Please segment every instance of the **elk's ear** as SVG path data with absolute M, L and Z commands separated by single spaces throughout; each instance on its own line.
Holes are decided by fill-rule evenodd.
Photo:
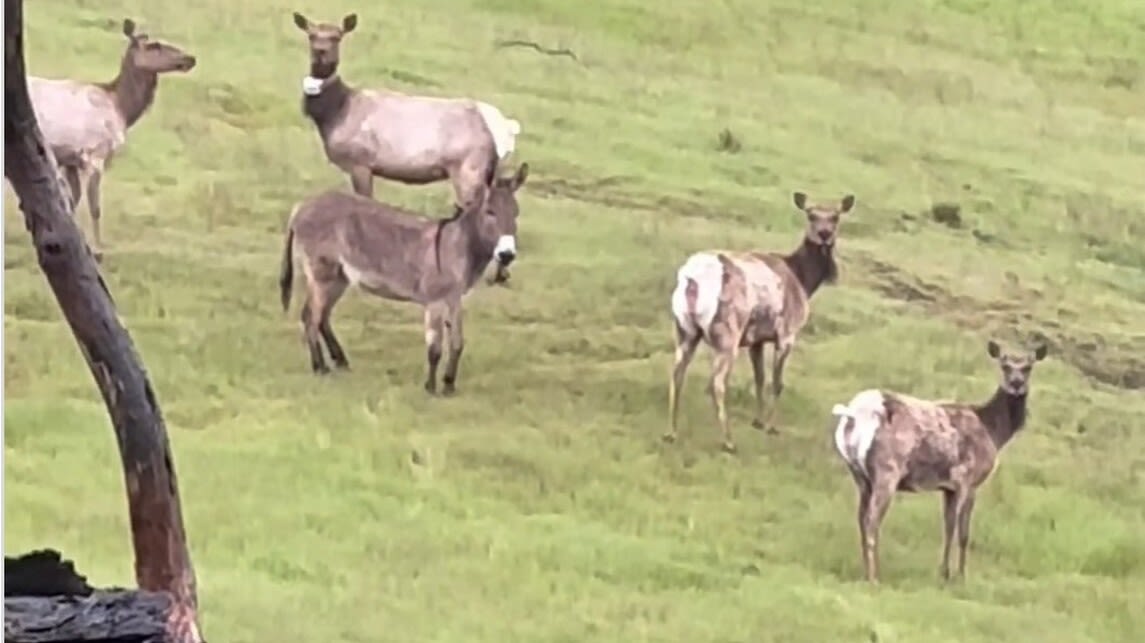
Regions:
M 309 31 L 309 23 L 308 19 L 298 12 L 293 12 L 293 18 L 294 24 L 301 30 L 305 31 Z
M 1001 354 L 1001 350 L 999 345 L 993 340 L 989 340 L 987 346 L 988 353 L 990 357 L 995 359 L 999 358 Z
M 804 210 L 806 205 L 807 200 L 807 196 L 804 192 L 793 192 L 793 202 L 796 207 L 800 210 Z
M 122 29 L 124 35 L 129 39 L 133 39 L 136 28 L 136 24 L 133 20 L 129 18 L 125 18 L 123 22 Z
M 529 166 L 527 162 L 524 162 L 519 168 L 512 178 L 511 183 L 513 191 L 518 190 L 525 182 L 527 178 L 529 170 Z
M 1037 346 L 1034 351 L 1034 357 L 1036 361 L 1041 361 L 1047 356 L 1048 352 L 1048 346 L 1043 343 Z
M 344 16 L 342 23 L 342 28 L 343 34 L 347 34 L 353 31 L 357 27 L 358 18 L 356 14 L 352 13 Z
M 844 214 L 849 212 L 853 209 L 855 202 L 855 198 L 853 194 L 847 194 L 841 201 L 841 205 L 840 214 Z

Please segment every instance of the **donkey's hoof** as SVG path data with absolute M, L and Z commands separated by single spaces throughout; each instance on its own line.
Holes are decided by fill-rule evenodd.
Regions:
M 444 382 L 442 389 L 442 395 L 447 397 L 452 396 L 456 393 L 456 385 L 452 382 Z
M 738 450 L 736 446 L 733 442 L 727 441 L 722 444 L 722 450 L 726 453 L 733 454 L 737 453 Z
M 329 375 L 330 371 L 329 367 L 323 364 L 323 365 L 312 366 L 312 371 L 314 375 L 320 376 Z
M 751 426 L 758 430 L 765 430 L 766 426 L 763 420 L 757 418 L 752 420 Z
M 662 442 L 669 444 L 675 443 L 677 439 L 677 435 L 673 432 L 662 434 L 661 438 Z
M 432 396 L 436 396 L 437 390 L 436 383 L 432 380 L 427 380 L 424 385 L 424 389 L 427 394 Z
M 350 371 L 351 369 L 348 361 L 342 360 L 344 361 L 339 361 L 335 362 L 335 369 L 343 371 Z

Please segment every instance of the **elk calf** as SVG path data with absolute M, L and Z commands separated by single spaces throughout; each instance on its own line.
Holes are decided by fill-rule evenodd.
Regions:
M 102 257 L 101 220 L 101 180 L 115 153 L 125 144 L 127 131 L 144 115 L 154 102 L 160 73 L 189 72 L 196 64 L 196 58 L 172 45 L 156 40 L 137 30 L 131 18 L 123 21 L 123 33 L 128 39 L 117 76 L 111 82 L 95 84 L 63 79 L 28 78 L 28 88 L 39 125 L 69 187 L 73 209 L 77 208 L 85 184 L 94 240 L 93 254 L 97 260 Z
M 810 298 L 822 284 L 835 282 L 838 273 L 834 249 L 840 217 L 854 209 L 855 197 L 847 194 L 838 204 L 809 204 L 804 192 L 793 193 L 794 205 L 806 216 L 807 226 L 801 243 L 790 255 L 756 252 L 703 251 L 691 255 L 677 271 L 677 284 L 670 301 L 675 324 L 675 358 L 669 392 L 670 429 L 663 438 L 670 442 L 676 439 L 679 398 L 688 368 L 702 339 L 714 350 L 714 361 L 709 387 L 726 451 L 735 452 L 725 406 L 726 383 L 739 349 L 747 346 L 753 369 L 757 408 L 753 427 L 762 428 L 769 424 L 775 433 L 776 405 L 783 389 L 783 372 L 797 335 L 808 319 Z M 771 422 L 764 418 L 764 344 L 773 344 Z
M 997 361 L 1002 379 L 992 398 L 982 404 L 928 401 L 893 392 L 869 388 L 855 395 L 847 405 L 835 404 L 832 414 L 839 418 L 835 433 L 835 446 L 851 473 L 859 492 L 858 515 L 862 557 L 868 581 L 878 582 L 878 545 L 880 525 L 896 492 L 942 491 L 944 508 L 944 543 L 941 573 L 944 579 L 950 579 L 950 545 L 957 534 L 959 548 L 958 575 L 964 576 L 971 517 L 977 489 L 989 478 L 995 467 L 999 452 L 1021 429 L 1026 421 L 1028 391 L 1033 364 L 1045 358 L 1048 348 L 1042 343 L 1029 356 L 1004 353 L 993 339 L 987 345 L 989 356 Z

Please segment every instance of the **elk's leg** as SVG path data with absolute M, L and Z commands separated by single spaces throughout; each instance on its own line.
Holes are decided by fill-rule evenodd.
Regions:
M 357 166 L 350 170 L 349 174 L 353 191 L 362 196 L 369 198 L 373 198 L 373 174 L 370 168 L 361 166 Z
M 670 380 L 669 395 L 669 407 L 670 425 L 669 430 L 662 438 L 668 442 L 674 442 L 677 437 L 678 409 L 680 396 L 682 392 L 686 374 L 702 336 L 699 332 L 690 335 L 676 325 L 676 345 L 674 363 Z
M 455 391 L 455 385 L 459 367 L 459 362 L 464 348 L 463 313 L 459 301 L 450 306 L 450 312 L 446 320 L 445 324 L 449 334 L 449 354 L 442 380 L 443 384 L 443 395 L 452 395 Z
M 86 189 L 89 213 L 91 219 L 94 242 L 93 255 L 97 261 L 102 260 L 102 241 L 100 224 L 101 216 L 101 183 L 103 172 L 101 168 L 94 168 L 88 177 Z
M 723 449 L 731 454 L 737 450 L 730 431 L 726 407 L 726 389 L 727 381 L 738 352 L 738 343 L 731 343 L 731 345 L 718 350 L 714 353 L 712 372 L 709 388 L 723 439 Z
M 775 343 L 772 370 L 772 398 L 769 410 L 768 427 L 768 432 L 774 434 L 779 432 L 777 426 L 779 419 L 779 399 L 784 389 L 784 374 L 786 363 L 795 343 L 795 336 L 781 336 Z
M 326 294 L 321 311 L 318 311 L 318 327 L 320 335 L 324 342 L 332 360 L 336 368 L 349 370 L 349 363 L 344 351 L 333 331 L 330 320 L 333 309 L 337 302 L 345 292 L 349 284 L 344 276 L 339 276 L 327 284 Z
M 74 166 L 66 166 L 62 169 L 68 188 L 73 212 L 78 209 L 81 197 L 81 179 L 78 168 Z
M 866 550 L 867 536 L 866 517 L 869 511 L 872 493 L 870 482 L 863 476 L 852 470 L 852 475 L 855 481 L 859 494 L 858 501 L 857 520 L 860 537 L 860 551 L 861 559 L 866 567 Z
M 329 370 L 324 359 L 319 341 L 318 325 L 316 319 L 314 298 L 312 293 L 314 289 L 308 281 L 308 291 L 306 299 L 301 308 L 300 317 L 304 338 L 307 343 L 310 357 L 312 371 L 316 374 L 326 374 Z
M 863 517 L 864 559 L 867 578 L 870 583 L 877 584 L 879 572 L 879 560 L 878 551 L 880 527 L 894 494 L 897 483 L 888 482 L 891 478 L 884 477 L 873 480 L 871 484 L 871 495 Z
M 765 425 L 764 420 L 764 389 L 766 377 L 765 373 L 764 354 L 764 345 L 761 341 L 749 346 L 749 355 L 753 371 L 754 385 L 754 392 L 757 406 L 755 418 L 752 423 L 753 427 L 759 429 L 763 429 Z
M 958 520 L 957 509 L 957 495 L 953 490 L 942 490 L 944 527 L 944 540 L 941 569 L 941 573 L 944 580 L 950 580 L 950 555 Z
M 958 528 L 959 550 L 958 574 L 961 578 L 965 576 L 965 568 L 971 523 L 971 517 L 975 504 L 975 492 L 969 490 L 961 500 L 958 510 Z
M 442 304 L 428 304 L 424 310 L 424 323 L 425 339 L 427 350 L 427 376 L 424 386 L 426 392 L 432 395 L 436 393 L 437 369 L 442 356 L 442 347 L 444 330 L 445 312 Z

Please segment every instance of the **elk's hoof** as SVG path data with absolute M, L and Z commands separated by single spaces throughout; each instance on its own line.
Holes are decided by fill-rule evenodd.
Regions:
M 726 453 L 731 454 L 735 454 L 738 450 L 736 446 L 733 442 L 728 441 L 722 444 L 722 450 Z
M 677 439 L 676 433 L 672 432 L 662 434 L 661 438 L 662 442 L 669 444 L 675 443 Z
M 765 430 L 766 426 L 762 419 L 757 418 L 752 420 L 751 426 L 758 430 Z
M 102 262 L 104 256 L 102 250 L 93 250 L 92 253 L 94 259 L 97 264 Z

